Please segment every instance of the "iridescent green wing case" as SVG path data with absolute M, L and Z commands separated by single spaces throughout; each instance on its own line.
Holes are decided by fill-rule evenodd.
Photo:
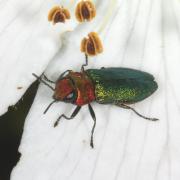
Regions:
M 87 75 L 88 75 L 95 85 L 95 94 L 97 103 L 106 104 L 126 103 L 128 104 L 135 103 L 144 99 L 151 95 L 157 88 L 158 87 L 156 82 L 154 81 L 154 77 L 150 74 L 145 72 L 127 68 L 104 68 L 100 69 L 90 69 L 86 70 Z

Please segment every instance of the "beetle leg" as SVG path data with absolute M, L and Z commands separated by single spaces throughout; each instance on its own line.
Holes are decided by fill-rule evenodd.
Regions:
M 53 103 L 57 102 L 57 100 L 53 100 L 48 106 L 45 110 L 43 114 L 44 114 L 48 111 L 52 104 L 55 104 Z
M 96 124 L 96 117 L 93 109 L 91 105 L 89 103 L 88 105 L 89 111 L 94 122 L 94 124 L 91 131 L 91 136 L 90 145 L 93 149 L 94 148 L 93 137 L 94 132 Z
M 55 84 L 55 82 L 47 78 L 47 76 L 43 73 L 42 75 L 44 79 L 48 82 Z
M 36 77 L 39 82 L 41 82 L 47 86 L 52 90 L 54 91 L 55 89 L 51 86 L 45 81 L 41 78 L 41 75 L 40 77 L 33 73 L 31 74 L 35 77 Z
M 89 55 L 85 54 L 85 64 L 82 65 L 81 70 L 82 72 L 86 71 L 84 69 L 84 67 L 88 65 L 88 56 Z
M 133 108 L 125 104 L 117 104 L 117 106 L 118 106 L 125 109 L 130 109 L 131 110 L 140 117 L 148 120 L 155 121 L 160 120 L 156 118 L 150 118 L 143 115 L 139 113 Z
M 54 128 L 55 127 L 57 126 L 59 122 L 62 117 L 66 119 L 67 120 L 71 120 L 72 119 L 77 115 L 81 108 L 81 106 L 77 106 L 70 117 L 67 117 L 67 116 L 63 114 L 59 116 L 59 117 L 54 124 Z

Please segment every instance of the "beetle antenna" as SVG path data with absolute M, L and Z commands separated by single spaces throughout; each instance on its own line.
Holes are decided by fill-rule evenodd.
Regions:
M 57 102 L 57 100 L 55 100 L 51 102 L 45 110 L 43 114 L 44 114 L 48 111 L 52 104 L 55 104 L 53 103 Z
M 159 120 L 160 119 L 154 118 L 150 118 L 143 115 L 139 113 L 133 108 L 127 105 L 123 104 L 115 104 L 118 106 L 125 109 L 130 109 L 131 110 L 140 117 L 146 119 L 146 120 L 155 121 Z
M 88 65 L 88 56 L 89 55 L 85 54 L 85 64 L 82 65 L 81 70 L 82 72 L 86 71 L 84 69 L 84 67 Z
M 41 82 L 47 86 L 54 91 L 55 89 L 46 82 L 43 80 L 42 79 L 40 75 L 40 77 L 33 73 L 31 74 L 35 77 L 36 77 L 39 82 Z
M 71 72 L 71 70 L 67 70 L 61 74 L 58 79 L 62 79 L 67 72 L 69 72 L 67 73 Z
M 49 79 L 48 78 L 43 72 L 42 76 L 43 74 L 44 79 L 48 82 L 55 84 L 56 82 L 53 81 Z

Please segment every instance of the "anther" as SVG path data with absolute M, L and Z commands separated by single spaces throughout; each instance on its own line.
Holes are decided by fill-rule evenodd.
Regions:
M 90 21 L 96 16 L 96 9 L 93 3 L 91 2 L 93 1 L 86 0 L 84 1 L 82 1 L 78 3 L 76 7 L 75 14 L 76 18 L 79 22 Z
M 70 14 L 68 10 L 69 9 L 62 8 L 64 7 L 56 6 L 54 7 L 49 11 L 48 18 L 49 21 L 52 21 L 53 24 L 59 23 L 59 22 L 63 23 L 66 21 L 64 20 L 70 19 Z
M 87 55 L 90 56 L 94 56 L 98 54 L 103 52 L 103 48 L 102 43 L 97 33 L 96 32 L 92 32 L 88 34 L 88 38 L 85 37 L 81 42 L 81 52 L 83 52 Z

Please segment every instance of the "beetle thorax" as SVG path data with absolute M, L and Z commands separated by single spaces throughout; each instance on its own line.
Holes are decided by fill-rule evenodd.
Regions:
M 94 86 L 92 82 L 88 76 L 87 76 L 85 72 L 81 73 L 77 72 L 70 72 L 69 75 L 72 79 L 74 83 L 75 89 L 76 87 L 77 93 L 76 104 L 78 105 L 82 105 L 87 104 L 93 101 L 94 101 L 95 97 L 94 88 Z
M 89 103 L 95 100 L 95 97 L 94 86 L 91 80 L 86 74 L 85 72 L 79 73 L 81 72 L 76 72 L 70 71 L 66 76 L 56 82 L 56 86 L 54 96 L 54 98 L 60 101 L 62 101 L 72 103 L 81 106 Z

